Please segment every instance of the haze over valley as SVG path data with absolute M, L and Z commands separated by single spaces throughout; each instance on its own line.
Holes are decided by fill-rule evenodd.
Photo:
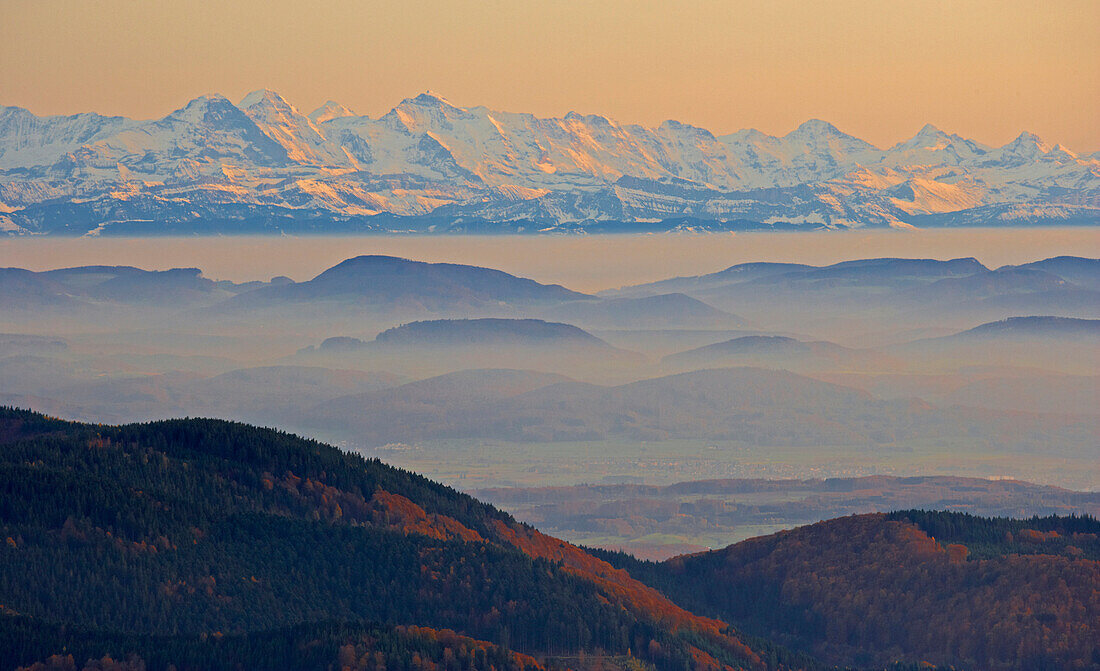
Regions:
M 911 0 L 447 1 L 0 2 L 0 671 L 1100 671 L 1100 66 L 1098 1 Z
M 294 431 L 437 478 L 465 491 L 634 483 L 651 487 L 711 478 L 791 480 L 934 475 L 976 478 L 1010 478 L 1070 490 L 1095 491 L 1100 484 L 1097 462 L 1100 316 L 1100 261 L 1068 255 L 991 268 L 975 259 L 862 259 L 830 264 L 752 263 L 597 292 L 581 291 L 488 268 L 375 255 L 350 258 L 302 282 L 284 276 L 235 282 L 208 278 L 199 268 L 153 271 L 122 265 L 43 270 L 1 270 L 0 402 L 82 421 L 117 423 L 186 416 L 221 417 Z M 777 512 L 722 522 L 683 523 L 676 533 L 652 524 L 611 525 L 620 533 L 581 531 L 556 518 L 537 516 L 507 496 L 493 501 L 568 538 L 664 556 L 680 547 L 720 546 L 757 531 L 826 518 L 841 509 L 809 505 L 798 515 Z M 1093 511 L 1086 502 L 1045 509 L 1024 495 L 1000 508 L 977 508 L 977 493 L 959 493 L 959 509 L 1034 514 L 1057 510 Z M 888 510 L 893 499 L 865 500 L 850 511 Z M 926 499 L 907 499 L 898 506 L 918 506 Z
M 367 253 L 345 259 L 309 277 L 210 277 L 198 266 L 150 270 L 128 264 L 0 269 L 0 473 L 5 606 L 0 611 L 0 663 L 14 669 L 76 669 L 58 649 L 93 662 L 203 669 L 275 659 L 322 671 L 337 657 L 349 668 L 448 668 L 459 660 L 476 669 L 768 669 L 885 668 L 894 661 L 931 660 L 973 668 L 1068 668 L 1097 654 L 1091 635 L 1100 497 L 1100 259 L 1064 254 L 994 266 L 973 258 L 854 258 L 832 263 L 751 261 L 607 288 L 583 289 L 482 266 Z M 1019 644 L 1007 647 L 952 634 L 967 622 Z M 853 595 L 879 614 L 868 628 Z M 109 613 L 88 604 L 126 601 Z

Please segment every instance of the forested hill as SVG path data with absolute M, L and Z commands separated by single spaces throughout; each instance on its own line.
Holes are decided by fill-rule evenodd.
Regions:
M 610 553 L 590 553 L 521 525 L 499 510 L 422 477 L 284 433 L 224 421 L 188 419 L 117 427 L 70 423 L 0 407 L 0 671 L 266 669 L 423 671 L 511 669 L 804 670 L 844 667 L 900 669 L 928 661 L 963 669 L 1080 669 L 1100 667 L 1100 523 L 1090 518 L 985 519 L 956 514 L 913 511 L 842 518 L 655 565 Z
M 964 669 L 1003 670 L 1018 669 L 1041 670 L 1100 669 L 1100 522 L 1090 517 L 982 518 L 963 513 L 910 511 L 839 518 L 746 541 L 719 550 L 674 558 L 662 563 L 643 562 L 619 553 L 595 552 L 659 589 L 693 611 L 723 618 L 744 630 L 810 652 L 826 663 L 877 668 L 893 662 L 929 662 Z
M 536 532 L 494 508 L 425 478 L 288 434 L 222 421 L 189 419 L 116 427 L 65 423 L 20 410 L 0 409 L 0 670 L 39 663 L 38 668 L 81 668 L 86 659 L 130 660 L 151 669 L 288 668 L 495 669 L 569 665 L 574 668 L 745 669 L 808 667 L 813 663 L 760 643 L 747 645 L 722 622 L 695 616 L 616 568 L 575 547 Z

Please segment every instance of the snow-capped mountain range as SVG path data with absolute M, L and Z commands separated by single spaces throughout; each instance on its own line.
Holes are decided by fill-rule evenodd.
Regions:
M 362 116 L 331 100 L 307 116 L 273 91 L 259 90 L 235 104 L 220 95 L 200 97 L 160 120 L 142 121 L 91 114 L 39 117 L 20 107 L 0 107 L 0 230 L 13 234 L 122 234 L 393 231 L 480 232 L 703 230 L 1048 224 L 1100 224 L 1100 154 L 1079 155 L 1027 133 L 996 149 L 926 125 L 913 138 L 883 150 L 819 120 L 808 121 L 781 138 L 748 129 L 724 136 L 672 120 L 652 128 L 571 112 L 560 119 L 456 106 L 430 92 L 405 100 L 378 119 Z

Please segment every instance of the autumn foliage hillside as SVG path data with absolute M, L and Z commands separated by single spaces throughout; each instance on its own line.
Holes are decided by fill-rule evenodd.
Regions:
M 321 637 L 328 652 L 317 658 L 291 660 L 276 668 L 325 668 L 345 645 L 361 646 L 359 627 L 416 625 L 482 641 L 540 658 L 549 666 L 615 668 L 636 663 L 663 669 L 762 669 L 782 657 L 763 642 L 750 648 L 723 622 L 693 615 L 653 589 L 578 548 L 536 532 L 490 506 L 411 473 L 287 434 L 224 421 L 180 420 L 116 427 L 62 423 L 21 411 L 0 408 L 0 670 L 39 663 L 79 645 L 86 658 L 124 660 L 137 653 L 154 668 L 186 668 L 186 658 L 149 657 L 166 637 L 203 637 L 207 640 L 255 640 L 259 633 L 333 621 L 353 628 L 345 637 Z M 236 668 L 216 647 L 196 668 Z M 287 644 L 278 635 L 259 647 Z M 368 659 L 365 668 L 380 668 Z
M 607 552 L 605 556 L 674 597 L 682 606 L 735 623 L 744 630 L 810 651 L 828 663 L 877 668 L 897 661 L 913 663 L 923 661 L 969 669 L 1100 669 L 1100 561 L 1094 559 L 1100 522 L 1088 517 L 1054 517 L 1025 520 L 989 519 L 954 513 L 907 512 L 844 517 L 738 543 L 722 550 L 675 558 L 662 564 L 633 561 Z

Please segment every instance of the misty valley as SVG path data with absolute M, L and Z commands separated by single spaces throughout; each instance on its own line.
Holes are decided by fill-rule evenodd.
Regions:
M 0 671 L 1100 671 L 1100 123 L 1100 2 L 705 0 L 299 2 L 294 0 L 0 2 Z
M 868 258 L 824 265 L 759 261 L 591 293 L 482 266 L 366 254 L 349 258 L 304 281 L 279 275 L 230 282 L 192 267 L 150 271 L 133 265 L 0 270 L 0 537 L 0 659 L 11 668 L 56 669 L 109 654 L 117 668 L 288 668 L 415 669 L 899 669 L 920 663 L 971 669 L 1077 669 L 1100 663 L 1096 634 L 1100 496 L 1100 259 L 1060 256 L 993 268 L 973 259 Z

